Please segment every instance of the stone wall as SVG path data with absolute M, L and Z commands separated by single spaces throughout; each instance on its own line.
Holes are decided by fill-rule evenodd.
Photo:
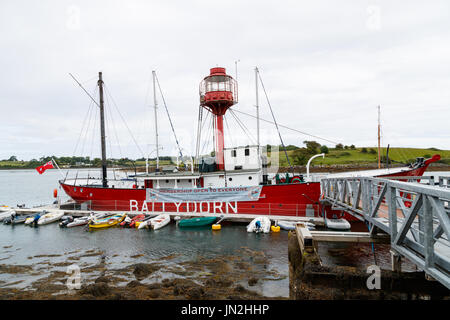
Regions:
M 318 257 L 315 252 L 301 252 L 295 232 L 290 232 L 288 248 L 289 262 L 289 280 L 290 299 L 299 300 L 336 300 L 349 299 L 372 300 L 404 300 L 439 299 L 450 299 L 450 291 L 438 282 L 426 280 L 423 272 L 398 273 L 387 270 L 381 270 L 380 289 L 367 289 L 367 280 L 370 275 L 367 271 L 345 266 L 327 267 L 321 266 Z

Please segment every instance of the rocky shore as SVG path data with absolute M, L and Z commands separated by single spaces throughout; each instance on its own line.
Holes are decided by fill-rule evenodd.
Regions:
M 254 288 L 266 280 L 281 280 L 287 277 L 267 268 L 269 258 L 261 251 L 256 251 L 243 247 L 238 255 L 225 256 L 213 258 L 199 257 L 193 260 L 175 263 L 170 262 L 176 258 L 174 254 L 158 260 L 131 264 L 125 267 L 116 269 L 103 252 L 94 250 L 87 250 L 78 255 L 73 255 L 60 262 L 45 261 L 28 265 L 10 265 L 0 264 L 0 273 L 8 276 L 8 282 L 0 280 L 0 300 L 47 300 L 51 299 L 64 300 L 92 300 L 129 299 L 134 300 L 163 299 L 167 300 L 200 299 L 204 300 L 213 299 L 287 299 L 282 297 L 265 297 Z M 68 289 L 67 282 L 70 274 L 63 270 L 75 263 L 80 263 L 81 281 L 81 289 Z M 42 275 L 24 288 L 20 286 L 23 277 Z M 97 261 L 93 264 L 85 264 L 79 260 L 85 257 L 93 257 Z M 28 257 L 32 260 L 38 258 L 51 258 L 53 255 L 41 256 Z M 136 255 L 135 258 L 142 259 L 141 255 Z

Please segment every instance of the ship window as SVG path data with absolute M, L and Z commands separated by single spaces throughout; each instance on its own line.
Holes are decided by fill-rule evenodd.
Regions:
M 181 182 L 180 181 L 180 179 L 177 179 L 177 183 Z
M 232 181 L 232 178 L 230 176 L 229 181 Z
M 188 179 L 188 182 L 191 183 L 193 181 L 190 179 Z
M 246 148 L 245 151 L 245 156 L 249 156 L 250 154 L 250 149 Z
M 236 157 L 237 155 L 236 150 L 231 150 L 231 155 L 232 157 Z
M 252 176 L 249 176 L 248 179 L 251 180 L 252 180 Z
M 169 180 L 165 180 L 166 183 L 169 183 Z

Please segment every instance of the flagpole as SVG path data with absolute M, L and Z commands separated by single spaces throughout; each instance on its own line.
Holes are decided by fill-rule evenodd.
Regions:
M 65 178 L 65 177 L 60 169 L 58 165 L 54 159 L 53 156 L 51 159 L 52 161 L 56 166 L 63 178 L 64 180 Z

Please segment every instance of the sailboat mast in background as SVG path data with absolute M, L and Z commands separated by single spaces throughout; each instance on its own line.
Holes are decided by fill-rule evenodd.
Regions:
M 378 167 L 380 170 L 381 166 L 381 152 L 380 141 L 381 133 L 380 116 L 380 106 L 378 106 Z

